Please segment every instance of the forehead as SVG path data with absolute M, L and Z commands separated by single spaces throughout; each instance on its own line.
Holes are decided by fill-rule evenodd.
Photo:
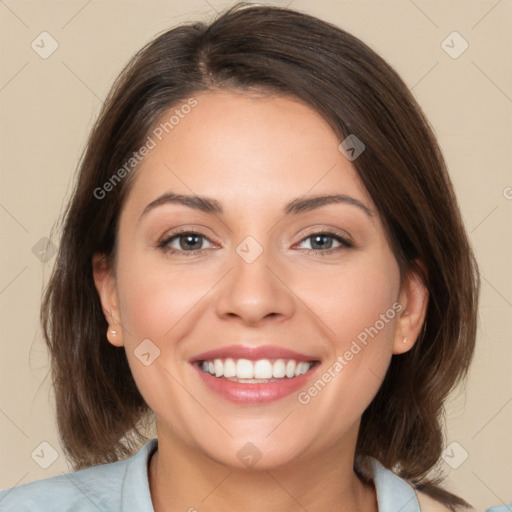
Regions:
M 131 211 L 140 213 L 149 202 L 162 193 L 168 192 L 203 195 L 217 198 L 234 212 L 252 205 L 259 209 L 285 203 L 292 199 L 309 194 L 338 193 L 356 197 L 369 206 L 373 203 L 350 161 L 339 150 L 340 140 L 328 124 L 315 110 L 294 98 L 279 96 L 257 96 L 239 92 L 226 91 L 194 95 L 194 102 L 187 100 L 171 108 L 163 115 L 150 135 L 154 144 L 138 169 L 126 203 Z

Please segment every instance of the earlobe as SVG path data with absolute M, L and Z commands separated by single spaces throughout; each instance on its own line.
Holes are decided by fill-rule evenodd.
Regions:
M 93 276 L 96 288 L 102 307 L 106 319 L 109 325 L 106 335 L 108 340 L 111 344 L 119 347 L 123 345 L 123 339 L 121 327 L 115 278 L 108 264 L 104 254 L 97 253 L 93 255 Z
M 393 345 L 393 354 L 402 354 L 412 349 L 421 332 L 425 321 L 428 304 L 429 293 L 423 278 L 417 270 L 409 270 L 406 275 L 403 281 L 400 293 L 399 301 L 403 308 L 399 316 L 395 325 L 395 335 Z M 420 261 L 419 265 L 424 271 L 424 267 Z

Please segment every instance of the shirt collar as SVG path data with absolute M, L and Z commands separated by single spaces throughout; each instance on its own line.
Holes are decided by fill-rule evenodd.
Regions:
M 149 486 L 149 462 L 152 454 L 158 449 L 158 439 L 154 438 L 147 442 L 134 456 L 127 460 L 127 465 L 121 493 L 121 510 L 136 510 L 140 512 L 154 512 Z M 412 486 L 392 471 L 386 468 L 376 459 L 368 456 L 372 473 L 368 476 L 373 482 L 376 490 L 379 512 L 421 512 L 415 491 Z
M 377 495 L 378 507 L 379 512 L 421 512 L 417 496 L 412 486 L 392 471 L 384 467 L 377 459 L 370 457 L 372 472 L 371 478 L 374 483 Z

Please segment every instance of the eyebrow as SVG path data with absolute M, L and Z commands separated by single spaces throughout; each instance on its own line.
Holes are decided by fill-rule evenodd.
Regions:
M 295 199 L 285 205 L 284 210 L 284 215 L 294 215 L 314 210 L 330 204 L 340 203 L 352 205 L 360 209 L 371 218 L 373 215 L 373 211 L 357 199 L 344 194 L 323 195 L 309 196 Z M 166 204 L 178 204 L 210 214 L 223 214 L 223 209 L 221 203 L 215 199 L 204 196 L 177 194 L 170 192 L 162 195 L 154 200 L 146 206 L 139 219 L 150 211 L 159 206 Z

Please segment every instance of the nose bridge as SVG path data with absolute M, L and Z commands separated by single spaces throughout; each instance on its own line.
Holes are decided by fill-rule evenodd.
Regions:
M 279 273 L 278 263 L 270 248 L 271 244 L 264 246 L 254 236 L 248 236 L 235 247 L 232 259 L 232 269 L 221 289 L 220 297 L 217 302 L 217 311 L 220 316 L 235 315 L 252 324 L 256 323 L 268 316 L 288 316 L 292 314 L 294 305 L 292 293 L 278 277 Z

